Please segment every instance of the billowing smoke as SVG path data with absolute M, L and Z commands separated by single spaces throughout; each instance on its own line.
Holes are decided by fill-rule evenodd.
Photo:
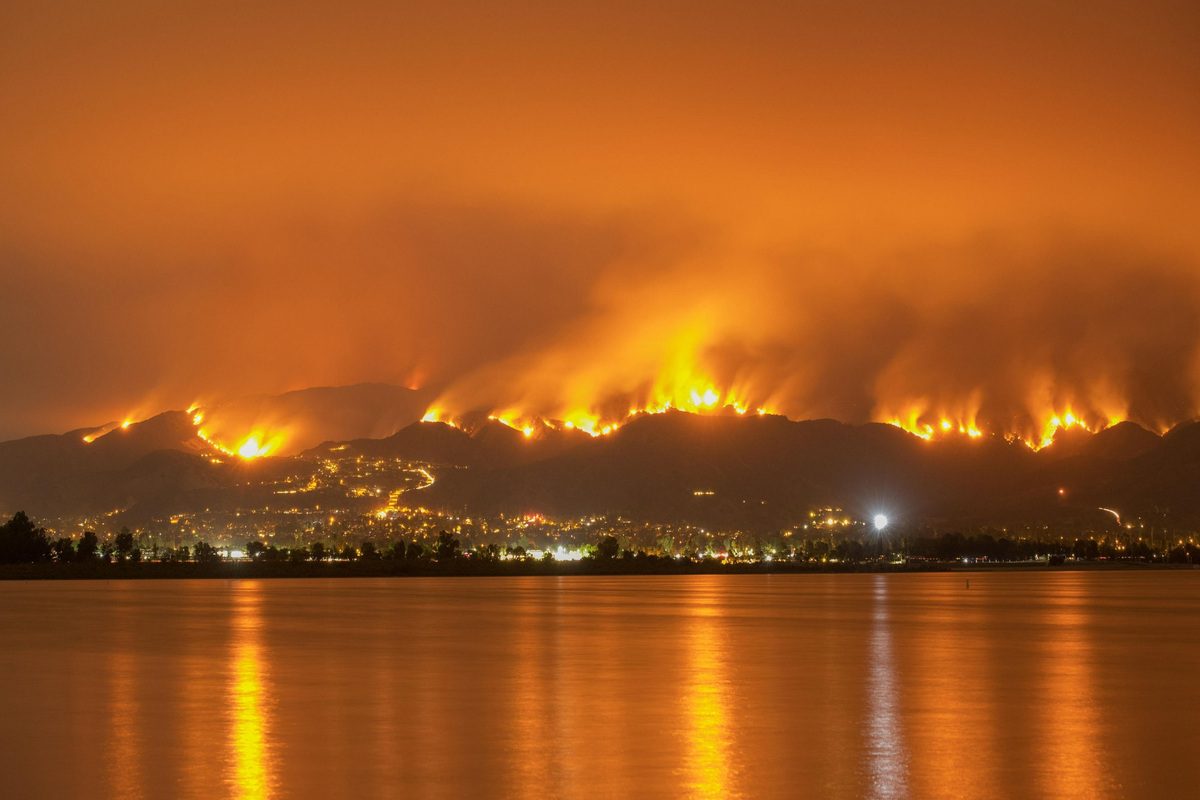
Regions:
M 542 418 L 618 420 L 632 409 L 670 405 L 682 408 L 734 405 L 739 410 L 763 408 L 796 417 L 828 416 L 851 421 L 899 421 L 907 427 L 952 425 L 1035 438 L 1050 418 L 1069 414 L 1092 428 L 1129 418 L 1158 430 L 1196 414 L 1197 344 L 1200 340 L 1200 298 L 1194 269 L 1158 255 L 1114 244 L 1060 236 L 1018 239 L 992 236 L 960 244 L 856 259 L 829 252 L 758 252 L 733 250 L 634 268 L 626 264 L 603 275 L 592 288 L 586 312 L 532 343 L 453 382 L 436 403 L 437 412 L 452 416 L 485 409 L 506 419 Z M 695 401 L 711 389 L 718 402 Z
M 145 417 L 164 408 L 213 410 L 230 399 L 376 381 L 430 392 L 436 414 L 558 419 L 601 433 L 636 409 L 761 410 L 853 420 L 893 420 L 915 432 L 1000 430 L 1036 439 L 1059 423 L 1097 426 L 1125 416 L 1158 428 L 1196 413 L 1196 293 L 1200 256 L 1194 209 L 1200 206 L 1198 4 L 1177 2 L 853 3 L 712 4 L 687 15 L 668 4 L 500 3 L 468 14 L 440 2 L 395 9 L 371 1 L 354 10 L 301 0 L 230 17 L 219 3 L 188 8 L 186 24 L 143 3 L 6 4 L 0 29 L 0 93 L 7 113 L 0 138 L 0 438 Z M 296 422 L 253 414 L 263 438 Z M 251 435 L 243 423 L 220 435 L 232 444 Z M 385 415 L 362 431 L 387 430 L 398 418 Z M 322 437 L 305 418 L 300 441 Z
M 178 263 L 169 271 L 99 272 L 34 269 L 8 275 L 9 296 L 24 298 L 5 315 L 8 370 L 21 378 L 4 389 L 10 407 L 25 404 L 68 428 L 199 404 L 211 410 L 226 399 L 311 386 L 381 381 L 422 389 L 439 418 L 491 414 L 507 420 L 559 420 L 597 433 L 639 409 L 771 411 L 797 418 L 894 421 L 917 433 L 947 428 L 1013 434 L 1036 441 L 1054 416 L 1075 418 L 1093 428 L 1128 418 L 1159 431 L 1196 414 L 1200 299 L 1197 265 L 1140 247 L 1083 235 L 991 235 L 926 247 L 753 245 L 708 226 L 645 214 L 602 217 L 430 203 L 399 205 L 356 225 L 286 225 Z M 344 434 L 304 419 L 307 443 Z M 401 422 L 391 413 L 361 434 L 387 433 Z M 289 421 L 272 418 L 266 428 L 286 430 Z

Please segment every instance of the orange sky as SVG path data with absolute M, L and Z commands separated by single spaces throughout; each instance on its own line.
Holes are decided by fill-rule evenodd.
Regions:
M 684 347 L 709 373 L 744 383 L 789 414 L 871 419 L 918 398 L 940 407 L 974 391 L 991 414 L 1025 413 L 1036 394 L 1098 408 L 1116 394 L 1132 416 L 1156 425 L 1196 413 L 1200 163 L 1200 14 L 1194 3 L 696 3 L 314 4 L 8 3 L 0 12 L 0 288 L 7 303 L 0 317 L 0 436 L 57 430 L 212 397 L 366 380 L 429 383 L 462 405 L 519 405 L 540 413 L 642 391 Z

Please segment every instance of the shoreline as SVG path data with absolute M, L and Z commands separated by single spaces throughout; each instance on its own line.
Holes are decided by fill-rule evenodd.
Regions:
M 973 563 L 941 562 L 914 564 L 813 564 L 803 563 L 711 564 L 664 561 L 640 563 L 581 561 L 574 562 L 474 563 L 468 561 L 413 563 L 382 560 L 375 561 L 282 563 L 276 562 L 165 563 L 155 562 L 120 564 L 40 563 L 0 565 L 0 581 L 65 580 L 264 579 L 310 578 L 453 577 L 521 577 L 678 575 L 894 574 L 987 572 L 1168 571 L 1200 569 L 1200 564 L 1125 562 L 1082 562 L 1051 565 L 1044 562 Z

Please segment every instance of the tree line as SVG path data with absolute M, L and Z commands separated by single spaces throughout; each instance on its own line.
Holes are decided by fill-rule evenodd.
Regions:
M 1071 557 L 1082 560 L 1115 559 L 1162 560 L 1177 563 L 1200 563 L 1200 547 L 1186 542 L 1163 552 L 1142 541 L 1119 545 L 1108 540 L 1078 539 L 1067 542 L 946 533 L 905 538 L 886 545 L 877 539 L 847 537 L 835 542 L 816 539 L 793 545 L 752 548 L 751 559 L 785 562 L 837 561 L 848 563 L 866 563 L 896 556 L 916 560 L 955 561 L 966 558 L 1003 562 L 1026 561 L 1038 556 Z M 464 559 L 485 563 L 532 560 L 532 556 L 522 547 L 481 544 L 467 551 L 451 533 L 443 531 L 431 542 L 396 540 L 382 549 L 373 541 L 351 544 L 331 545 L 318 541 L 304 546 L 282 547 L 256 539 L 246 543 L 243 555 L 254 562 L 287 563 L 388 560 L 418 564 L 446 563 Z M 110 539 L 102 539 L 90 530 L 75 539 L 68 537 L 51 538 L 47 531 L 33 522 L 22 510 L 0 526 L 0 563 L 138 563 L 147 558 L 132 532 L 124 528 Z M 669 556 L 620 546 L 618 538 L 607 534 L 583 549 L 586 561 L 599 562 L 671 560 Z M 148 558 L 164 562 L 219 563 L 227 558 L 221 549 L 202 541 L 189 548 L 152 549 Z M 713 557 L 699 552 L 685 552 L 685 560 L 695 562 L 713 561 Z M 541 556 L 546 562 L 555 560 L 548 550 Z

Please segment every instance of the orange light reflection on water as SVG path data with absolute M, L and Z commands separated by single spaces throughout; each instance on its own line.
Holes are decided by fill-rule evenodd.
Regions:
M 866 726 L 868 766 L 872 790 L 871 796 L 877 798 L 908 798 L 908 760 L 903 733 L 899 705 L 900 682 L 896 673 L 889 608 L 889 576 L 875 575 L 874 580 L 874 605 L 868 655 L 867 717 Z
M 1116 796 L 1102 754 L 1106 751 L 1100 735 L 1100 716 L 1103 710 L 1095 704 L 1093 685 L 1094 675 L 1089 608 L 1094 606 L 1094 598 L 1088 596 L 1092 583 L 1079 573 L 1058 576 L 1063 584 L 1047 597 L 1043 621 L 1048 627 L 1043 646 L 1044 665 L 1041 671 L 1043 682 L 1040 693 L 1045 713 L 1041 716 L 1042 738 L 1040 750 L 1045 760 L 1038 772 L 1048 784 L 1043 789 L 1047 796 L 1092 798 L 1096 800 Z
M 107 762 L 110 774 L 109 783 L 116 797 L 135 798 L 143 796 L 141 767 L 142 757 L 139 729 L 139 706 L 137 689 L 136 656 L 132 649 L 126 649 L 125 641 L 121 641 L 109 658 L 110 688 L 109 700 L 110 714 L 110 750 Z
M 232 625 L 234 635 L 230 661 L 230 688 L 231 720 L 228 745 L 232 771 L 230 777 L 234 796 L 248 800 L 263 800 L 272 796 L 274 784 L 273 763 L 270 745 L 269 700 L 265 662 L 261 650 L 260 585 L 250 580 L 239 585 L 235 598 Z
M 684 691 L 684 707 L 687 730 L 686 779 L 691 790 L 689 796 L 705 798 L 727 798 L 737 796 L 729 782 L 731 765 L 730 756 L 731 739 L 729 727 L 730 701 L 728 687 L 726 644 L 717 610 L 701 599 L 688 626 L 686 645 L 689 658 L 689 679 Z

